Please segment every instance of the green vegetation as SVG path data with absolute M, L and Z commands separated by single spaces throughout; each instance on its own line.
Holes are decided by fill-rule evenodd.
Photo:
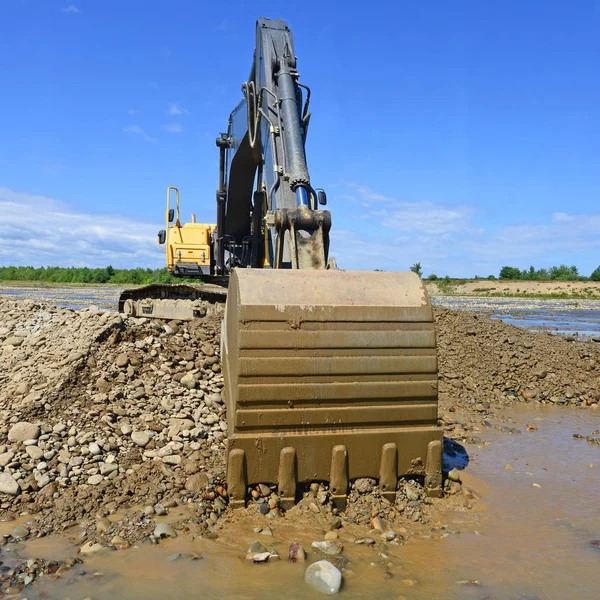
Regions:
M 144 269 L 140 268 L 130 269 L 116 269 L 109 265 L 108 267 L 91 269 L 86 267 L 79 268 L 49 267 L 36 268 L 32 267 L 0 267 L 0 281 L 23 282 L 40 282 L 70 284 L 114 284 L 118 285 L 129 284 L 137 284 L 142 285 L 154 283 L 168 283 L 180 281 L 173 277 L 164 269 Z
M 553 266 L 548 269 L 536 269 L 532 266 L 528 269 L 521 270 L 517 267 L 503 266 L 500 271 L 499 276 L 500 279 L 531 281 L 587 281 L 588 278 L 580 275 L 576 265 L 569 266 L 562 264 L 558 266 Z M 600 281 L 600 267 L 593 272 L 590 278 L 595 281 Z M 594 279 L 594 274 L 597 274 L 598 279 Z
M 411 271 L 422 277 L 423 273 L 422 269 L 421 264 L 420 262 L 417 262 L 410 267 L 410 271 Z
M 591 280 L 594 281 L 600 281 L 600 266 L 593 271 L 590 277 Z

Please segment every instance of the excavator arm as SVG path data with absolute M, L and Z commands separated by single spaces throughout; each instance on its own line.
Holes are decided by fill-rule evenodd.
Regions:
M 310 88 L 300 83 L 291 31 L 284 21 L 261 18 L 257 21 L 254 57 L 248 81 L 242 85 L 243 98 L 230 115 L 227 132 L 216 139 L 220 152 L 220 179 L 217 194 L 217 233 L 215 238 L 216 274 L 226 274 L 232 267 L 325 268 L 327 264 L 331 218 L 328 211 L 317 210 L 318 201 L 327 202 L 323 191 L 320 195 L 312 188 L 305 153 L 306 134 L 310 117 L 309 110 Z

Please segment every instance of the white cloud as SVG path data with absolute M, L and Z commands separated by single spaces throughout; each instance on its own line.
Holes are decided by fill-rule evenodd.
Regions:
M 182 132 L 182 126 L 178 123 L 169 123 L 171 124 L 167 124 L 160 126 L 165 130 L 170 133 L 178 133 Z
M 63 12 L 68 13 L 78 13 L 81 11 L 73 4 L 69 4 L 68 6 L 60 10 Z
M 144 129 L 137 125 L 129 125 L 122 130 L 126 133 L 130 133 L 141 136 L 144 141 L 149 142 L 157 142 L 156 138 L 150 136 L 146 133 Z
M 600 214 L 569 214 L 562 212 L 538 216 L 537 223 L 516 223 L 500 226 L 479 224 L 480 213 L 475 207 L 467 205 L 454 205 L 431 202 L 407 202 L 388 197 L 356 184 L 344 183 L 331 195 L 334 207 L 339 201 L 339 208 L 332 208 L 331 250 L 342 268 L 371 270 L 375 268 L 399 271 L 408 269 L 411 264 L 421 261 L 427 274 L 434 272 L 439 275 L 464 276 L 498 274 L 500 267 L 507 264 L 525 268 L 532 264 L 539 268 L 562 263 L 577 264 L 584 275 L 595 268 L 600 247 Z
M 43 196 L 14 191 L 6 188 L 0 188 L 0 213 L 4 216 L 0 222 L 0 265 L 63 266 L 79 266 L 102 267 L 108 264 L 121 268 L 130 268 L 138 266 L 155 268 L 163 266 L 164 252 L 156 245 L 156 234 L 161 225 L 136 221 L 119 214 L 91 214 L 79 211 L 58 200 Z
M 167 114 L 173 116 L 177 116 L 189 113 L 189 110 L 184 108 L 180 105 L 176 103 L 169 103 L 169 108 L 168 106 Z

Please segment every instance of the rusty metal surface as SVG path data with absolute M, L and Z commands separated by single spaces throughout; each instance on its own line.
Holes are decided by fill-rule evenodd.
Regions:
M 436 487 L 441 478 L 441 431 L 437 424 L 437 360 L 432 308 L 421 280 L 412 273 L 280 270 L 235 270 L 231 277 L 225 316 L 222 355 L 228 416 L 229 463 L 228 478 L 234 506 L 244 503 L 247 484 L 262 482 L 285 484 L 289 494 L 290 482 L 336 481 L 337 496 L 344 497 L 348 480 L 366 476 L 387 481 L 407 473 L 421 474 Z

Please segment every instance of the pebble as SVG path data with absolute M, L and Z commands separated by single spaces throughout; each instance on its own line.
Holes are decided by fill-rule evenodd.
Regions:
M 86 555 L 94 554 L 100 552 L 105 548 L 99 543 L 86 542 L 83 546 L 80 547 L 80 553 Z
M 11 535 L 14 539 L 18 540 L 26 538 L 30 533 L 29 529 L 22 525 L 17 527 L 12 531 Z
M 324 553 L 330 555 L 336 555 L 341 553 L 343 549 L 343 544 L 338 541 L 327 540 L 325 541 L 316 541 L 311 544 L 311 547 Z
M 131 434 L 131 438 L 134 443 L 138 446 L 142 448 L 149 444 L 150 439 L 149 435 L 142 431 L 133 431 Z
M 154 528 L 153 536 L 157 539 L 168 537 L 172 538 L 177 537 L 177 533 L 173 527 L 166 523 L 160 523 Z
M 342 573 L 331 563 L 325 560 L 321 560 L 310 565 L 305 572 L 305 581 L 326 594 L 333 594 L 338 593 L 342 584 Z
M 97 474 L 89 477 L 87 481 L 88 484 L 93 486 L 97 485 L 103 481 L 103 476 L 99 474 Z
M 460 481 L 460 472 L 455 468 L 448 472 L 448 479 L 449 479 L 456 482 Z
M 290 545 L 288 553 L 288 557 L 291 562 L 304 562 L 306 559 L 306 553 L 302 545 L 298 542 L 294 542 Z

